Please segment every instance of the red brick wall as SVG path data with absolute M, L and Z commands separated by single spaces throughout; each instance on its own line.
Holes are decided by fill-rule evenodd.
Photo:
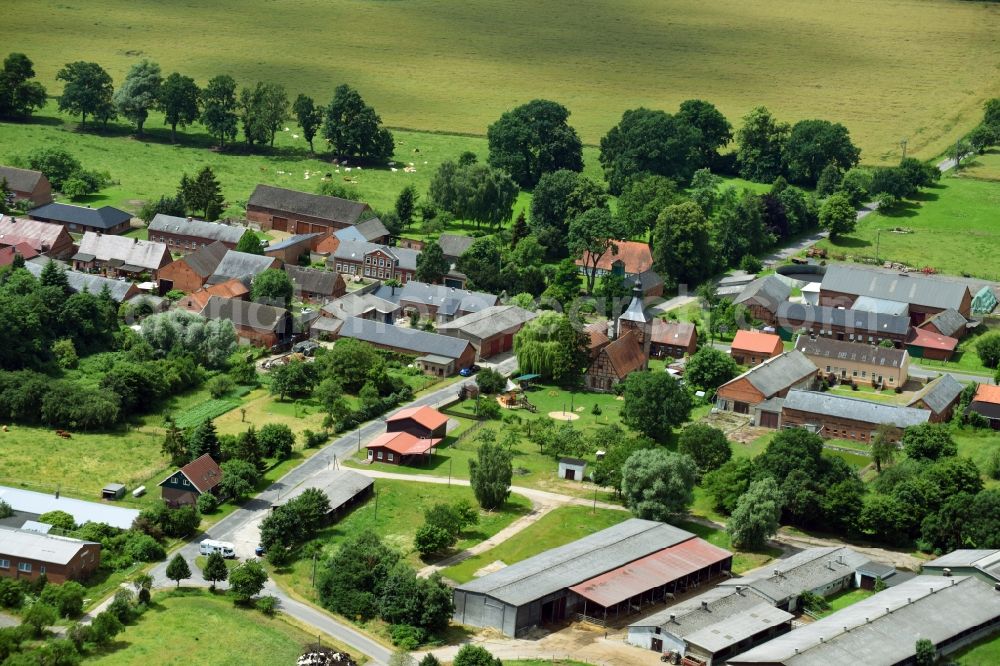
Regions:
M 189 265 L 183 260 L 177 260 L 163 268 L 158 273 L 159 280 L 169 280 L 173 282 L 173 288 L 189 293 L 197 290 L 204 286 L 206 279 L 201 277 L 191 269 Z

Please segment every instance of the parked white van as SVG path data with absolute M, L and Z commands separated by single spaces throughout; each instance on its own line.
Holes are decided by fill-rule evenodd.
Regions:
M 214 553 L 219 553 L 225 558 L 235 558 L 236 556 L 234 544 L 228 542 L 218 541 L 210 539 L 204 539 L 200 544 L 200 555 L 210 555 Z

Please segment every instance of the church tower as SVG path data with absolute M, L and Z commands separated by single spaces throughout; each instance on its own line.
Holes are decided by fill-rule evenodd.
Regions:
M 648 369 L 652 332 L 652 317 L 646 313 L 644 307 L 641 280 L 636 276 L 632 299 L 627 309 L 618 317 L 617 328 L 618 337 L 623 336 L 630 330 L 635 331 L 642 346 L 643 352 L 645 358 L 644 369 Z

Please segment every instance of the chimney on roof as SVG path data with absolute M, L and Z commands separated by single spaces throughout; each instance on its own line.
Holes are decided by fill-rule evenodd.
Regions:
M 189 216 L 187 218 L 188 223 L 189 222 L 193 222 L 193 217 Z
M 708 601 L 703 600 L 701 603 L 702 609 L 706 611 L 708 611 L 709 610 L 708 605 L 709 607 Z
M 669 616 L 669 623 L 676 623 L 676 615 L 673 613 L 672 612 Z
M 945 577 L 949 577 L 953 574 L 952 573 L 951 569 L 948 567 L 944 567 L 942 571 L 942 572 Z
M 773 576 L 776 577 L 781 577 L 781 573 L 779 569 L 775 568 L 774 570 L 773 568 Z

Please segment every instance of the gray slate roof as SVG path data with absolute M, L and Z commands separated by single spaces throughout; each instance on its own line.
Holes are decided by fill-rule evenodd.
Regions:
M 369 312 L 374 311 L 384 314 L 395 313 L 400 310 L 400 306 L 396 303 L 377 297 L 370 293 L 349 293 L 337 299 L 324 304 L 321 309 L 335 317 L 342 320 L 351 317 L 357 317 Z
M 968 288 L 965 284 L 912 273 L 903 273 L 871 270 L 853 265 L 849 266 L 833 264 L 828 266 L 822 281 L 822 290 L 903 302 L 913 305 L 943 309 L 960 307 Z
M 858 552 L 846 547 L 821 547 L 805 549 L 787 558 L 778 560 L 743 577 L 737 577 L 721 582 L 719 587 L 748 587 L 767 598 L 774 604 L 780 604 L 787 599 L 798 596 L 803 590 L 814 590 L 840 580 L 868 562 L 868 558 Z
M 734 299 L 734 303 L 743 303 L 751 299 L 755 299 L 763 305 L 767 306 L 773 311 L 782 302 L 787 301 L 791 294 L 791 288 L 780 279 L 772 275 L 768 275 L 754 280 L 745 286 L 738 296 Z
M 727 385 L 745 378 L 767 398 L 769 398 L 809 376 L 816 373 L 818 369 L 805 355 L 798 351 L 793 350 L 767 360 L 743 373 L 726 384 Z
M 58 510 L 66 512 L 72 516 L 76 524 L 81 525 L 89 522 L 104 523 L 122 529 L 129 529 L 139 514 L 138 509 L 128 509 L 99 502 L 92 502 L 70 498 L 63 496 L 57 497 L 50 493 L 42 493 L 4 486 L 0 486 L 0 499 L 8 503 L 15 511 L 38 515 Z
M 652 316 L 647 313 L 644 306 L 642 288 L 644 287 L 640 281 L 635 281 L 632 288 L 632 298 L 628 306 L 619 317 L 619 320 L 631 321 L 646 324 L 652 320 Z
M 275 260 L 271 257 L 240 252 L 229 249 L 208 280 L 209 285 L 219 284 L 228 280 L 256 276 L 271 267 Z
M 355 227 L 365 241 L 372 241 L 389 236 L 389 231 L 385 226 L 380 219 L 376 217 L 359 223 Z
M 46 221 L 55 221 L 75 224 L 93 229 L 106 230 L 130 221 L 132 216 L 128 212 L 109 206 L 104 206 L 97 209 L 60 203 L 51 203 L 34 209 L 29 212 L 30 217 L 42 219 Z
M 455 261 L 462 256 L 472 245 L 476 240 L 471 237 L 462 235 L 450 234 L 441 234 L 437 241 L 445 257 Z
M 789 392 L 784 401 L 784 408 L 878 425 L 892 425 L 903 428 L 928 422 L 931 412 L 926 410 L 870 401 L 828 393 L 794 390 Z
M 207 278 L 214 273 L 229 250 L 221 241 L 217 241 L 204 246 L 178 260 L 185 263 L 198 275 L 203 278 Z
M 966 328 L 967 320 L 956 310 L 949 308 L 927 319 L 921 323 L 921 328 L 926 328 L 927 324 L 932 322 L 937 330 L 943 335 L 951 337 L 957 337 L 956 333 L 962 331 Z
M 816 357 L 833 361 L 845 361 L 881 367 L 898 368 L 902 366 L 908 355 L 906 350 L 845 341 L 839 341 L 831 338 L 819 337 L 812 339 L 807 335 L 799 335 L 793 347 L 810 357 Z
M 68 564 L 85 545 L 94 543 L 71 538 L 40 533 L 33 531 L 12 529 L 5 527 L 0 527 L 0 554 L 27 560 L 34 560 L 48 563 L 64 565 Z
M 330 296 L 337 290 L 338 284 L 343 287 L 343 280 L 337 272 L 308 268 L 286 264 L 283 268 L 297 287 L 302 290 L 323 295 Z
M 117 304 L 123 302 L 133 286 L 132 282 L 107 278 L 102 276 L 64 269 L 70 289 L 76 292 L 81 292 L 86 288 L 89 293 L 96 295 L 100 294 L 106 285 L 112 298 Z M 27 261 L 24 267 L 37 278 L 39 278 L 46 262 Z
M 401 289 L 396 287 L 394 295 L 391 288 L 383 285 L 375 293 L 378 297 L 398 303 L 405 302 L 418 303 L 431 306 L 436 306 L 439 314 L 449 316 L 453 315 L 460 311 L 475 312 L 497 304 L 498 296 L 482 292 L 475 292 L 438 285 L 433 285 L 410 280 Z M 399 247 L 393 250 L 398 251 Z
M 0 166 L 0 181 L 6 179 L 10 190 L 16 192 L 30 192 L 34 190 L 43 175 L 40 171 L 29 170 L 6 166 Z
M 502 332 L 521 325 L 535 318 L 537 314 L 513 305 L 496 305 L 457 318 L 449 322 L 437 325 L 437 330 L 442 333 L 459 331 L 476 338 L 485 339 Z
M 787 302 L 782 302 L 777 309 L 776 316 L 779 324 L 791 326 L 790 322 L 803 321 L 807 324 L 818 322 L 826 328 L 839 327 L 865 334 L 873 333 L 903 335 L 909 332 L 910 321 L 908 316 L 892 315 L 854 310 Z
M 624 286 L 628 289 L 633 289 L 636 283 L 640 283 L 643 292 L 648 292 L 650 289 L 664 284 L 663 278 L 655 270 L 651 269 L 638 274 L 626 276 L 623 281 Z
M 458 590 L 483 594 L 515 606 L 522 605 L 551 593 L 574 585 L 694 537 L 691 533 L 667 524 L 637 519 L 631 519 L 560 547 L 555 548 L 459 586 Z
M 351 225 L 357 224 L 359 218 L 368 207 L 366 203 L 352 201 L 336 197 L 311 194 L 288 189 L 259 184 L 250 197 L 248 206 L 255 206 L 293 213 Z
M 219 223 L 166 215 L 158 213 L 148 225 L 148 231 L 190 236 L 212 241 L 219 241 L 236 244 L 247 230 L 246 228 Z
M 762 664 L 792 666 L 888 666 L 913 660 L 917 636 L 938 644 L 1000 617 L 1000 595 L 988 584 L 974 577 L 919 576 L 856 603 L 820 620 L 803 626 L 728 660 L 729 665 Z
M 364 241 L 342 240 L 333 255 L 332 260 L 343 260 L 359 262 L 363 262 L 364 256 L 379 250 L 397 259 L 398 268 L 412 271 L 416 270 L 417 259 L 419 252 L 413 249 L 397 247 L 390 247 Z
M 228 320 L 235 325 L 263 331 L 275 331 L 279 329 L 288 311 L 284 309 L 239 299 L 231 299 L 213 295 L 199 314 L 207 319 Z
M 119 259 L 125 265 L 134 266 L 149 270 L 157 270 L 165 260 L 169 264 L 170 257 L 167 247 L 164 243 L 145 240 L 140 240 L 125 236 L 100 234 L 92 231 L 86 231 L 79 244 L 78 255 L 89 255 L 102 262 L 108 262 Z
M 299 496 L 306 490 L 310 488 L 318 489 L 325 493 L 329 500 L 331 510 L 336 510 L 373 485 L 374 479 L 354 471 L 346 469 L 337 469 L 324 475 L 322 484 L 303 483 L 282 498 L 283 504 Z
M 291 236 L 274 244 L 270 244 L 265 248 L 265 252 L 269 252 L 277 250 L 281 250 L 320 236 L 322 234 L 316 233 L 309 233 L 307 234 L 299 234 Z
M 909 316 L 909 304 L 902 302 L 875 298 L 868 296 L 859 296 L 854 303 L 852 309 L 860 311 L 894 315 Z
M 354 317 L 348 317 L 338 332 L 339 337 L 352 338 L 378 345 L 390 346 L 421 355 L 430 354 L 455 359 L 459 358 L 471 344 L 466 340 L 410 328 L 398 327 L 390 324 Z
M 916 394 L 908 404 L 909 407 L 921 400 L 936 414 L 940 414 L 956 401 L 965 387 L 950 374 L 945 373 L 930 382 Z

